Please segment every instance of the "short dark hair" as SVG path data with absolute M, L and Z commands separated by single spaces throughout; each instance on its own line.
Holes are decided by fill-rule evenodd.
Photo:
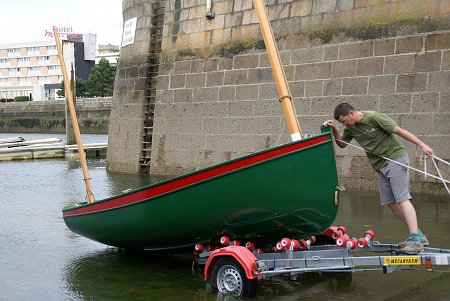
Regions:
M 348 115 L 351 111 L 355 111 L 354 107 L 351 105 L 347 103 L 341 103 L 337 105 L 334 112 L 334 117 L 337 121 L 339 118 L 339 116 L 348 116 Z

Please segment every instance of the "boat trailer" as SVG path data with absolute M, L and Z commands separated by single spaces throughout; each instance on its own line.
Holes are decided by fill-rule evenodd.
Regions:
M 297 274 L 312 272 L 355 272 L 381 270 L 385 274 L 420 266 L 431 272 L 434 266 L 450 266 L 450 249 L 445 249 L 425 247 L 423 251 L 417 254 L 407 254 L 402 252 L 398 244 L 384 244 L 373 240 L 375 234 L 370 230 L 366 232 L 363 238 L 357 239 L 349 237 L 343 232 L 337 232 L 336 227 L 332 227 L 324 234 L 330 234 L 337 244 L 315 245 L 315 237 L 299 242 L 285 238 L 276 244 L 274 249 L 267 252 L 252 248 L 251 244 L 247 243 L 245 247 L 224 239 L 231 244 L 214 250 L 203 250 L 197 253 L 198 257 L 195 262 L 204 266 L 204 278 L 211 281 L 211 289 L 244 298 L 255 296 L 258 280 L 276 276 L 285 275 L 293 276 Z M 345 229 L 343 226 L 337 229 Z

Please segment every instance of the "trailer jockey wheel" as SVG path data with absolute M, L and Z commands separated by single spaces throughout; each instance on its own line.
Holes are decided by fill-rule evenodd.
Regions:
M 211 285 L 212 289 L 216 290 L 222 293 L 226 293 L 234 295 L 243 298 L 253 297 L 256 293 L 257 283 L 257 279 L 248 279 L 245 274 L 245 272 L 241 266 L 233 259 L 228 257 L 226 258 L 220 258 L 214 265 L 211 276 Z

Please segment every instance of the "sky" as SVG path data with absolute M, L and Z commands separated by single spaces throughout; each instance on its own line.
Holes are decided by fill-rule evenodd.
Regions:
M 45 36 L 46 31 L 51 32 L 54 25 L 62 29 L 65 27 L 67 31 L 80 34 L 87 33 L 92 33 L 97 34 L 97 45 L 102 44 L 106 44 L 121 45 L 123 25 L 122 12 L 122 0 L 0 0 L 0 18 L 1 22 L 0 31 L 0 44 L 35 42 L 53 39 Z

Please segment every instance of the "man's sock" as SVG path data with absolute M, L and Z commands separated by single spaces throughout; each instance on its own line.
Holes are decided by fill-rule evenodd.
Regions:
M 412 239 L 420 241 L 420 235 L 417 233 L 410 233 L 410 238 L 412 238 Z

